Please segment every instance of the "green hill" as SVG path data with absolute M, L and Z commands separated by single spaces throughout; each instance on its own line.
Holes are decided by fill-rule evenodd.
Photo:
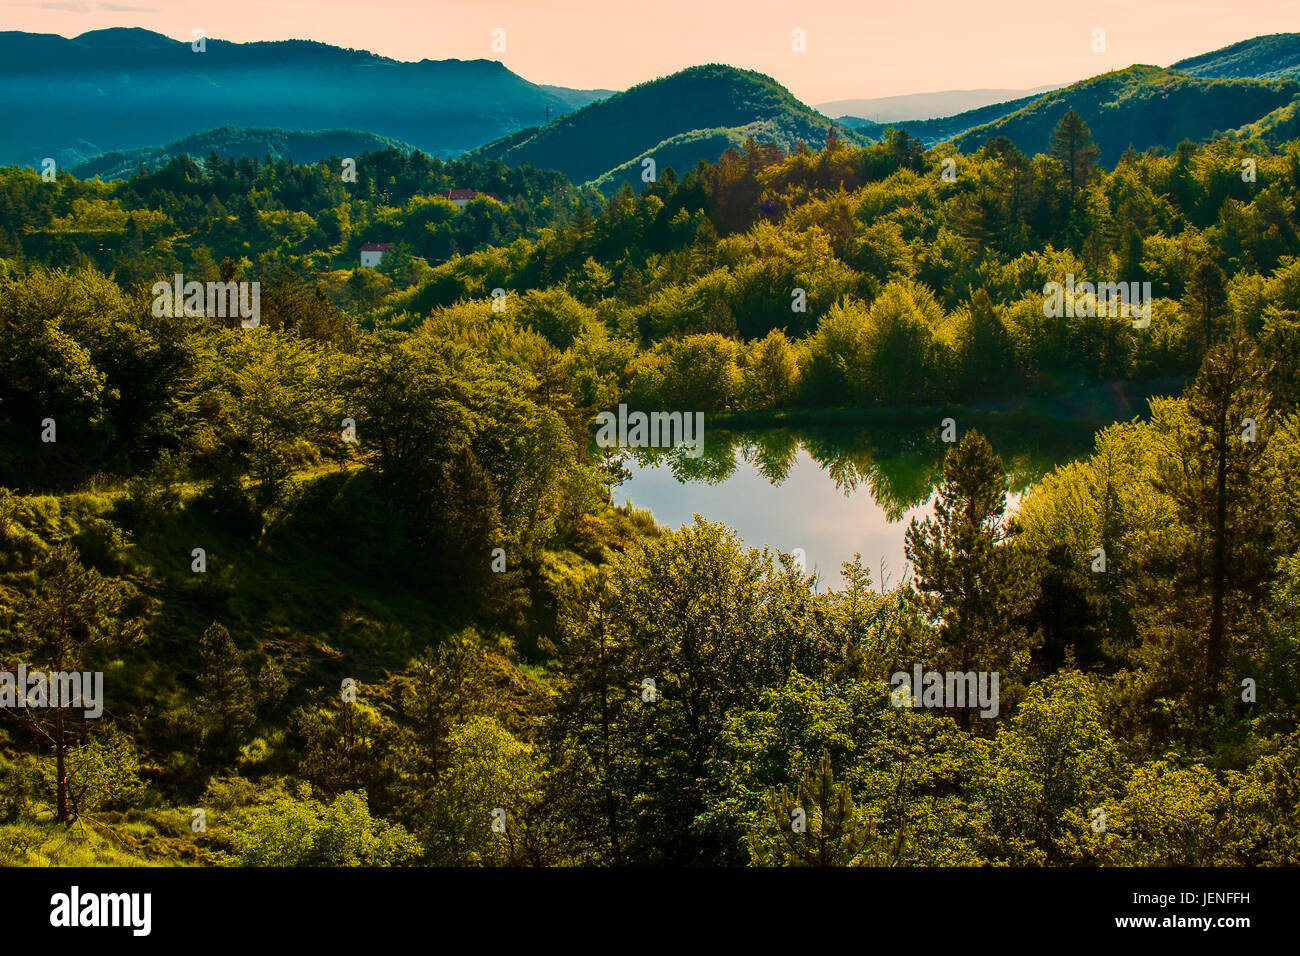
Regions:
M 556 119 L 546 126 L 520 130 L 474 150 L 468 155 L 477 159 L 497 158 L 511 165 L 525 164 L 562 171 L 576 183 L 591 182 L 615 189 L 625 180 L 640 185 L 640 158 L 654 155 L 659 172 L 670 166 L 683 173 L 701 159 L 714 160 L 726 147 L 749 136 L 790 149 L 800 140 L 816 146 L 823 142 L 832 121 L 794 98 L 786 89 L 764 74 L 711 63 L 645 83 Z
M 291 131 L 280 129 L 247 129 L 231 126 L 222 127 L 184 138 L 163 146 L 104 153 L 76 165 L 70 172 L 81 178 L 98 177 L 105 180 L 121 178 L 133 172 L 142 164 L 148 169 L 157 169 L 182 154 L 200 161 L 214 152 L 221 157 L 237 158 L 242 156 L 284 158 L 300 163 L 312 163 L 334 156 L 357 156 L 364 152 L 396 148 L 409 152 L 414 147 L 388 137 L 354 130 Z
M 1167 119 L 1180 127 L 1186 138 L 1203 140 L 1217 130 L 1249 124 L 1264 136 L 1284 136 L 1274 128 L 1295 129 L 1285 123 L 1295 115 L 1284 106 L 1250 116 L 1237 116 L 1236 107 L 1249 112 L 1254 101 L 1244 90 L 1189 86 L 1174 90 L 1163 87 L 1173 72 L 1204 79 L 1279 79 L 1300 75 L 1300 32 L 1261 36 L 1177 62 L 1164 72 L 1152 67 L 1134 67 L 1121 72 L 1124 87 L 1114 101 L 1123 108 L 1141 110 L 1141 119 L 1132 124 L 1135 129 L 1146 128 L 1147 119 L 1156 119 L 1158 131 Z M 887 125 L 899 126 L 929 147 L 950 140 L 986 124 L 993 124 L 1041 101 L 1050 112 L 1057 101 L 1049 99 L 1056 92 L 1077 94 L 1086 101 L 1096 93 L 1088 85 L 1116 77 L 1109 73 L 1046 95 L 1035 94 L 938 118 L 879 124 L 853 116 L 840 116 L 840 121 L 866 136 L 878 139 Z M 1140 84 L 1151 80 L 1160 88 L 1154 92 L 1134 89 L 1134 80 Z M 1203 112 L 1195 99 L 1201 96 L 1210 96 L 1209 112 Z M 1150 145 L 1175 145 L 1163 135 Z M 1224 123 L 1210 119 L 1218 108 L 1222 108 Z M 1168 110 L 1169 95 L 1176 97 L 1173 111 Z M 1031 144 L 1035 151 L 1045 148 L 1045 141 Z M 1028 117 L 1007 124 L 1014 129 Z M 1118 146 L 1121 154 L 1127 143 Z M 1084 113 L 1091 126 L 1094 121 Z
M 1177 62 L 1172 68 L 1191 75 L 1218 78 L 1257 78 L 1266 79 L 1300 75 L 1300 32 L 1260 36 Z
M 1294 139 L 1300 138 L 1300 96 L 1287 105 L 1273 111 L 1256 122 L 1243 127 L 1236 132 L 1238 136 L 1245 139 L 1260 138 L 1276 145 Z
M 1245 79 L 1214 79 L 1189 76 L 1176 70 L 1138 64 L 1126 69 L 1104 74 L 1037 98 L 1024 108 L 956 136 L 952 142 L 963 152 L 977 149 L 990 138 L 1004 135 L 1029 154 L 1047 151 L 1054 127 L 1063 113 L 1072 108 L 1086 120 L 1101 151 L 1101 161 L 1107 165 L 1115 163 L 1130 144 L 1139 150 L 1154 146 L 1172 148 L 1183 140 L 1206 141 L 1219 131 L 1233 130 L 1253 122 L 1291 102 L 1300 92 L 1300 81 L 1293 78 L 1267 80 Z

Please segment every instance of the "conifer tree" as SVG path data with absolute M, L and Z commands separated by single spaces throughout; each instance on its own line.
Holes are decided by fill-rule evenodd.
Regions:
M 1182 586 L 1174 588 L 1182 625 L 1203 633 L 1202 705 L 1209 703 L 1220 689 L 1220 679 L 1234 642 L 1248 632 L 1251 621 L 1263 609 L 1273 566 L 1273 522 L 1270 506 L 1266 451 L 1274 426 L 1268 410 L 1272 400 L 1263 384 L 1267 371 L 1249 340 L 1237 337 L 1210 350 L 1195 383 L 1184 396 L 1193 426 L 1175 438 L 1175 455 L 1168 461 L 1161 485 L 1175 500 L 1183 528 L 1184 552 L 1178 563 Z
M 1199 324 L 1202 335 L 1202 356 L 1207 355 L 1211 349 L 1215 321 L 1227 312 L 1228 306 L 1224 272 L 1213 261 L 1206 259 L 1198 263 L 1188 284 L 1185 298 L 1188 310 Z
M 37 587 L 18 604 L 17 649 L 31 671 L 43 671 L 52 682 L 58 674 L 80 670 L 93 648 L 126 647 L 140 640 L 141 622 L 134 608 L 135 589 L 127 584 L 101 576 L 96 570 L 83 567 L 75 547 L 66 541 L 51 550 L 37 568 Z M 70 730 L 68 701 L 61 701 L 45 719 L 45 708 L 23 710 L 38 734 L 53 746 L 56 764 L 57 820 L 67 822 L 75 817 L 75 807 L 71 804 L 67 767 Z
M 200 669 L 198 679 L 202 694 L 201 703 L 214 723 L 218 723 L 225 740 L 237 741 L 254 722 L 256 716 L 253 692 L 239 652 L 225 627 L 214 621 L 205 631 L 200 641 L 199 650 Z
M 1083 187 L 1096 166 L 1096 158 L 1101 151 L 1092 141 L 1091 133 L 1083 119 L 1071 108 L 1062 117 L 1051 136 L 1051 155 L 1061 162 L 1068 176 L 1070 199 L 1072 204 L 1075 193 Z
M 1023 561 L 1006 542 L 1006 475 L 1001 461 L 982 434 L 972 430 L 947 454 L 933 518 L 912 522 L 906 534 L 905 554 L 915 569 L 914 585 L 932 621 L 937 621 L 945 665 L 960 671 L 983 670 L 1001 672 L 1004 682 L 1008 668 L 1023 666 L 1031 643 L 1018 621 L 1034 600 L 1030 577 Z M 962 727 L 969 727 L 969 708 L 961 711 Z
M 805 775 L 794 792 L 773 789 L 766 800 L 772 823 L 750 838 L 751 857 L 757 862 L 769 864 L 780 863 L 791 866 L 881 866 L 896 862 L 902 852 L 903 830 L 891 844 L 878 836 L 874 825 L 865 819 L 854 803 L 849 785 L 835 780 L 829 753 L 823 752 L 818 768 Z

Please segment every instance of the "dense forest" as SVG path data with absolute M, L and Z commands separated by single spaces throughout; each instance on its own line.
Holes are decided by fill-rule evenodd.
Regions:
M 786 150 L 757 142 L 607 199 L 548 171 L 390 151 L 361 155 L 350 183 L 341 158 L 313 164 L 180 157 L 113 183 L 0 169 L 0 672 L 102 672 L 103 716 L 39 707 L 0 709 L 0 863 L 279 865 L 1294 865 L 1300 862 L 1300 388 L 1300 145 L 1221 139 L 1164 153 L 1128 151 L 1108 170 L 1078 114 L 1066 112 L 1037 156 L 996 137 L 968 154 L 923 147 L 901 130 L 865 147 L 836 139 Z M 821 590 L 790 554 L 754 550 L 706 518 L 674 531 L 613 499 L 624 465 L 592 440 L 595 415 L 620 403 L 646 410 L 705 412 L 711 427 L 733 417 L 867 407 L 931 414 L 914 439 L 942 456 L 934 515 L 907 529 L 908 576 L 890 588 L 849 554 L 842 589 Z M 1115 383 L 1151 384 L 1150 414 L 1100 430 L 1091 455 L 1054 470 L 1010 506 L 1005 463 L 957 410 L 955 441 L 941 436 L 942 410 L 989 398 L 1026 399 Z M 172 278 L 262 283 L 261 322 L 157 312 L 152 285 Z M 995 712 L 902 706 L 890 675 L 914 669 L 999 674 Z M 1108 310 L 1094 292 L 1097 282 L 1137 283 L 1151 298 Z M 1082 291 L 1064 316 L 1047 315 L 1046 287 L 1067 282 Z M 361 244 L 394 243 L 377 270 L 358 266 Z M 455 188 L 484 192 L 460 210 L 442 195 Z

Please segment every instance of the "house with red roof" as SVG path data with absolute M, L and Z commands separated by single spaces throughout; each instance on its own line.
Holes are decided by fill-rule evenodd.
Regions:
M 360 263 L 362 267 L 374 268 L 379 266 L 385 253 L 392 248 L 393 243 L 364 243 L 360 251 Z
M 461 189 L 455 189 L 444 193 L 443 197 L 452 202 L 458 209 L 462 209 L 472 200 L 479 197 L 486 197 L 500 202 L 498 197 L 494 194 L 489 192 L 478 192 L 473 190 Z

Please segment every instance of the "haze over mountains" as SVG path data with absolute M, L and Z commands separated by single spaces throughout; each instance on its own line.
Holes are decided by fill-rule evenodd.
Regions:
M 994 89 L 954 90 L 865 99 L 844 99 L 817 104 L 815 108 L 826 115 L 842 119 L 867 120 L 881 125 L 905 120 L 916 121 L 949 116 L 1018 99 L 1027 98 L 1059 88 L 1066 84 L 1054 84 L 1023 90 Z
M 548 106 L 553 117 L 608 93 L 531 84 L 492 59 L 400 62 L 365 52 L 300 40 L 240 44 L 208 38 L 205 51 L 144 29 L 119 28 L 88 32 L 73 39 L 52 35 L 0 32 L 0 80 L 6 93 L 0 101 L 0 163 L 37 163 L 48 155 L 67 165 L 107 151 L 156 146 L 222 126 L 308 130 L 360 130 L 406 142 L 433 155 L 451 156 L 521 127 L 546 121 Z
M 1052 128 L 1067 109 L 1077 110 L 1091 128 L 1105 164 L 1114 163 L 1128 146 L 1172 148 L 1184 139 L 1203 141 L 1222 131 L 1278 139 L 1297 134 L 1300 93 L 1300 33 L 1261 36 L 1178 62 L 1169 68 L 1139 65 L 999 102 L 980 102 L 1019 91 L 955 91 L 823 104 L 832 114 L 853 109 L 889 115 L 981 103 L 962 112 L 923 119 L 834 119 L 802 103 L 768 75 L 718 64 L 698 66 L 615 93 L 533 84 L 492 60 L 404 62 L 309 41 L 237 44 L 208 38 L 205 52 L 144 29 L 113 29 L 66 37 L 0 32 L 0 79 L 8 93 L 0 105 L 0 163 L 36 164 L 51 155 L 80 175 L 113 177 L 139 164 L 160 165 L 176 155 L 269 155 L 304 162 L 382 148 L 418 149 L 443 158 L 460 155 L 559 170 L 575 182 L 613 193 L 625 183 L 640 188 L 643 159 L 653 158 L 658 173 L 671 166 L 680 173 L 750 139 L 792 149 L 800 140 L 818 149 L 833 124 L 844 138 L 863 142 L 885 136 L 886 126 L 899 126 L 928 146 L 951 141 L 958 150 L 976 150 L 992 136 L 1005 136 L 1030 155 L 1047 149 Z

